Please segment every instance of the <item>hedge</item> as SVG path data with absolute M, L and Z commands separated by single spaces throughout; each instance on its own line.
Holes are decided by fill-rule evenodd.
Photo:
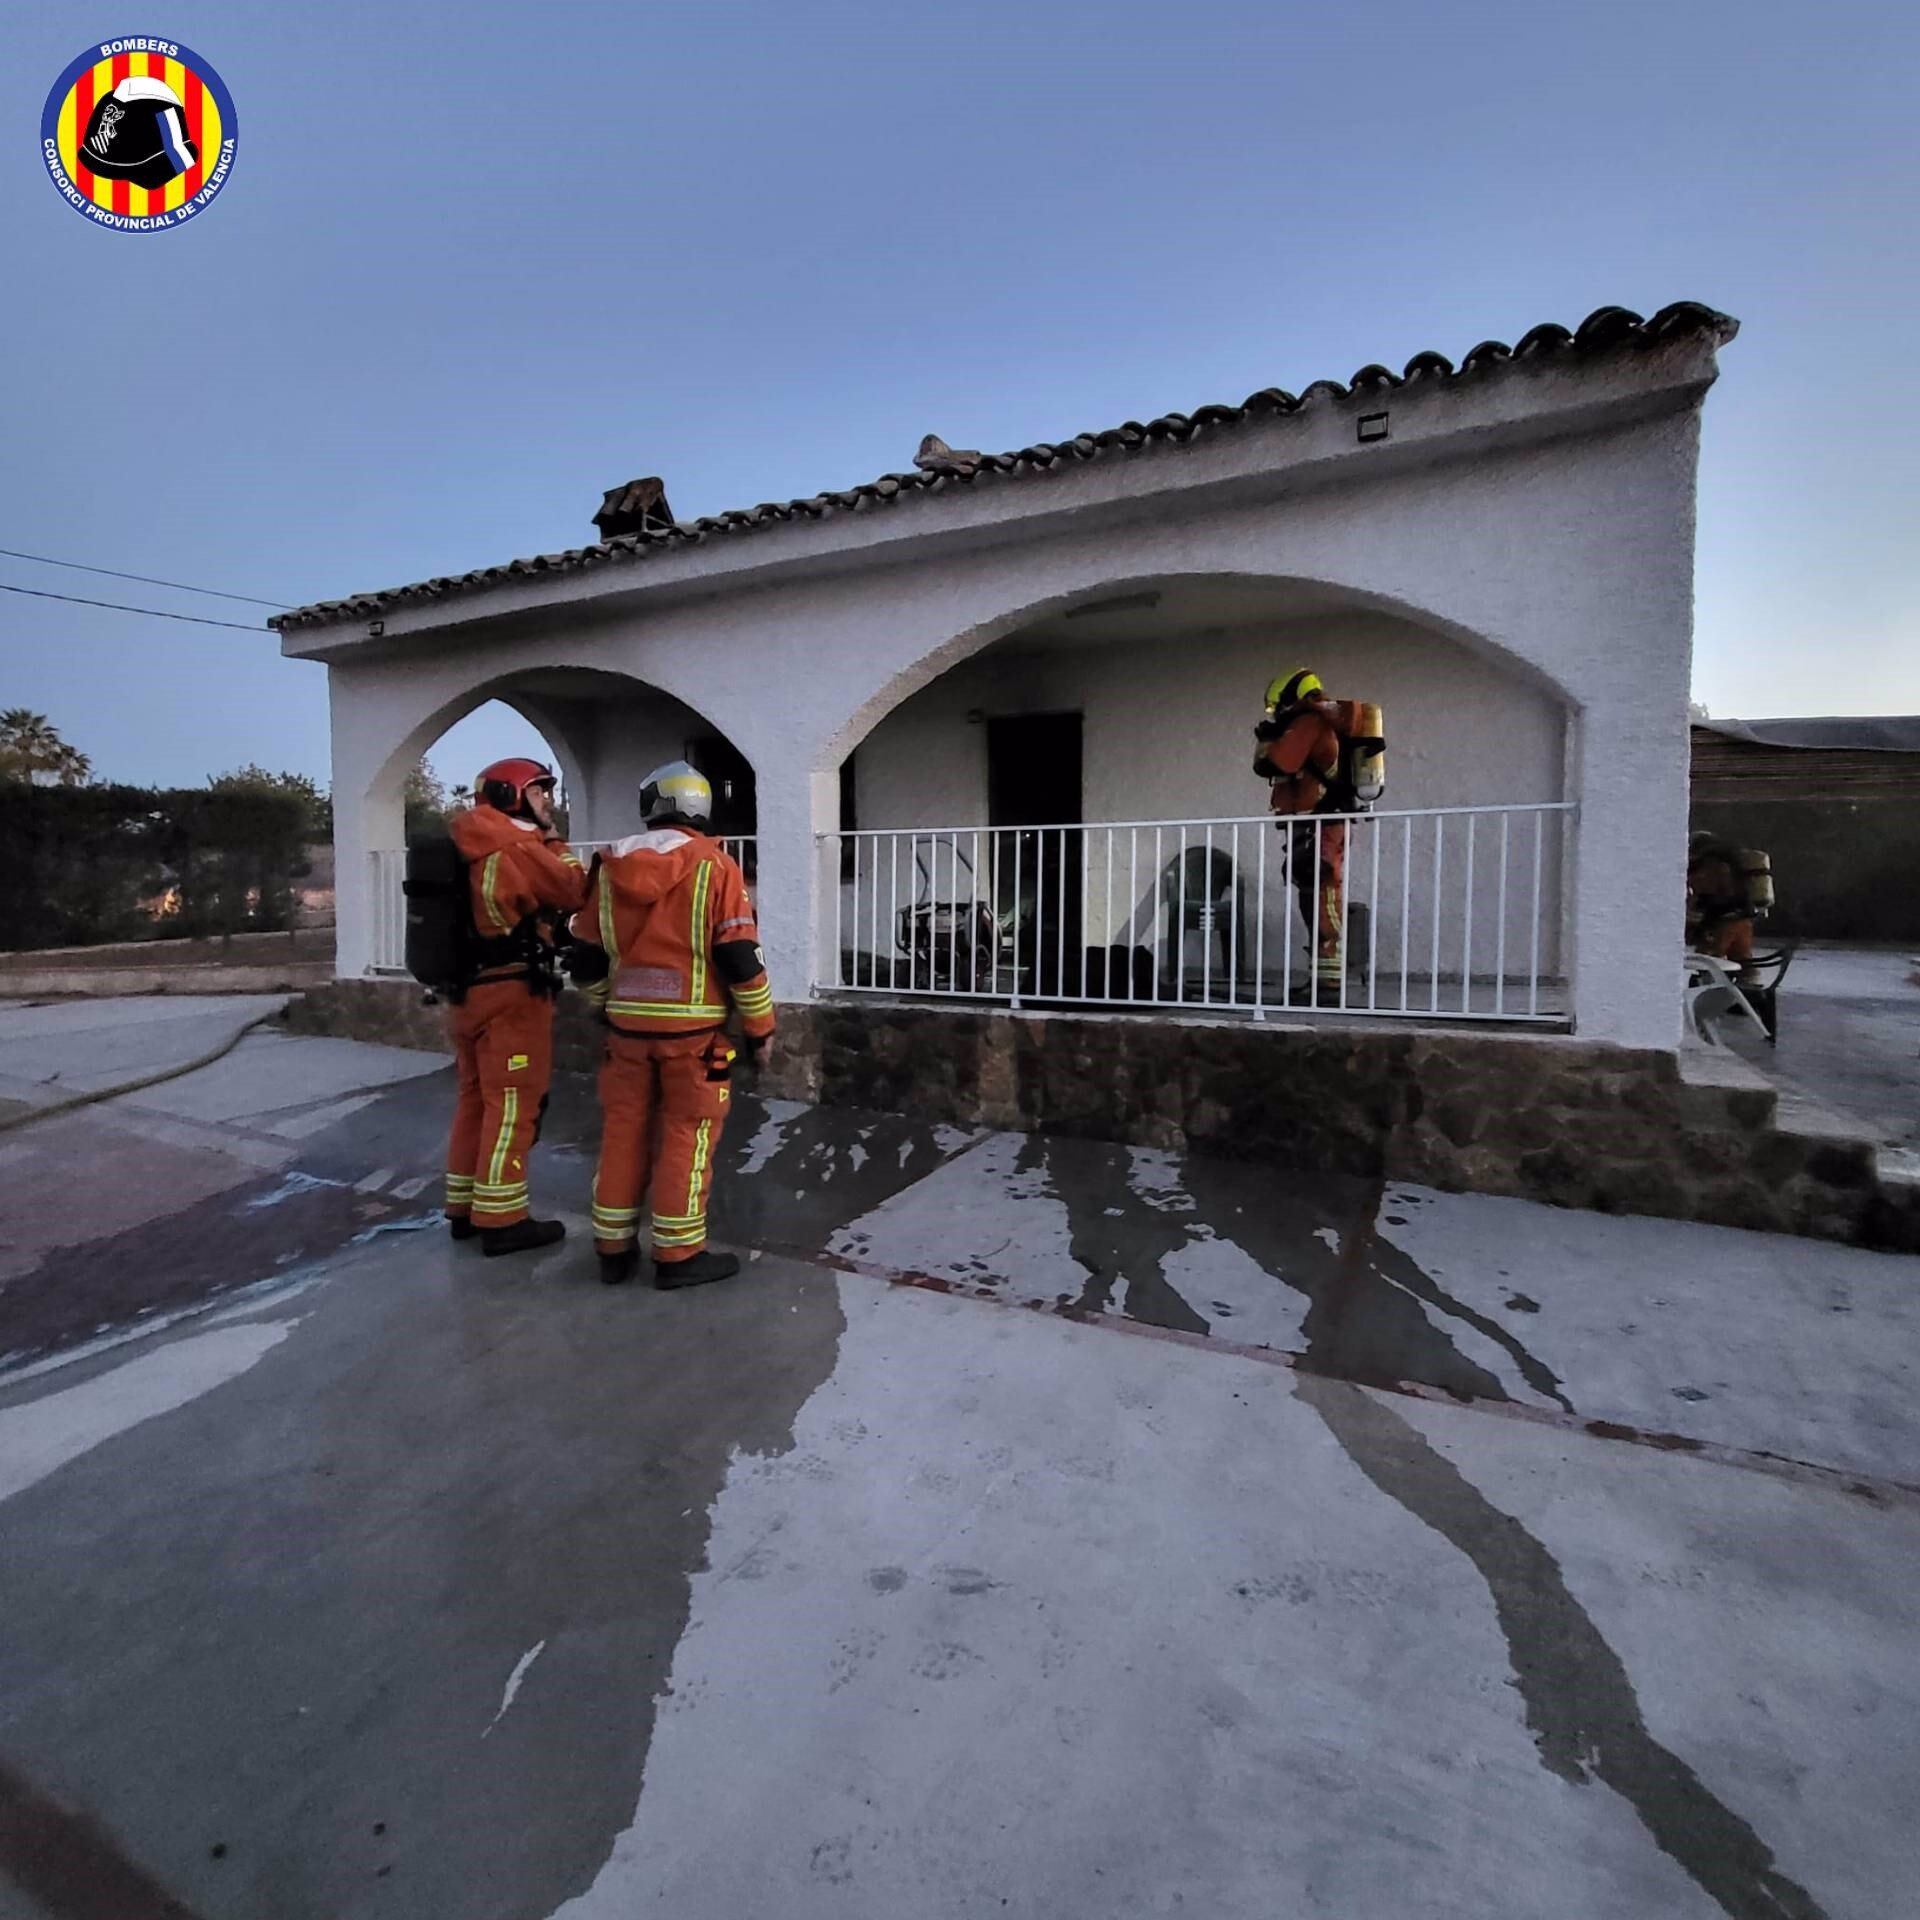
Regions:
M 0 948 L 16 950 L 93 944 L 156 935 L 202 936 L 285 929 L 292 923 L 293 882 L 305 873 L 306 803 L 289 794 L 121 786 L 41 787 L 10 781 L 0 785 Z M 156 918 L 156 901 L 170 908 Z

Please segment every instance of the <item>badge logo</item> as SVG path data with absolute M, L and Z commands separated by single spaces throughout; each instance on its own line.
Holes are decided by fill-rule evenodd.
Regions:
M 237 148 L 238 122 L 230 93 L 211 64 L 180 43 L 153 36 L 115 38 L 85 49 L 50 89 L 42 119 L 42 158 L 53 184 L 74 210 L 99 225 L 118 231 L 171 230 L 205 210 L 229 179 Z

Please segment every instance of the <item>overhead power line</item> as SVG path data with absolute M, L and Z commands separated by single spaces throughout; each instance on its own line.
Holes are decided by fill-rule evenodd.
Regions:
M 27 560 L 42 564 L 166 587 L 177 590 L 264 606 L 283 611 L 287 609 L 287 603 L 222 590 L 210 589 L 85 563 L 72 562 L 18 550 L 0 548 L 0 555 Z
M 99 600 L 36 589 L 0 582 L 0 590 L 59 601 L 138 614 L 146 616 L 231 629 L 259 635 L 265 631 L 264 624 L 241 623 Z

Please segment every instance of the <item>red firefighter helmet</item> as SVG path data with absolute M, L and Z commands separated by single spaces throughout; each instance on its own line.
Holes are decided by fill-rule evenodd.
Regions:
M 558 784 L 551 766 L 528 757 L 507 757 L 489 764 L 476 777 L 474 790 L 477 801 L 514 816 L 523 814 L 528 789 L 543 785 L 551 790 Z

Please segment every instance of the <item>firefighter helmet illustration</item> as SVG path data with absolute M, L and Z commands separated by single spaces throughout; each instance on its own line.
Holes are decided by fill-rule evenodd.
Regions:
M 97 226 L 119 232 L 170 231 L 200 216 L 229 183 L 236 160 L 239 128 L 233 98 L 216 69 L 192 48 L 149 34 L 98 41 L 73 59 L 49 89 L 41 120 L 41 155 L 47 178 L 71 208 Z
M 194 167 L 200 154 L 184 123 L 181 97 L 162 79 L 131 75 L 95 104 L 82 144 L 85 163 L 94 173 L 110 179 L 124 179 L 148 189 L 160 187 Z

